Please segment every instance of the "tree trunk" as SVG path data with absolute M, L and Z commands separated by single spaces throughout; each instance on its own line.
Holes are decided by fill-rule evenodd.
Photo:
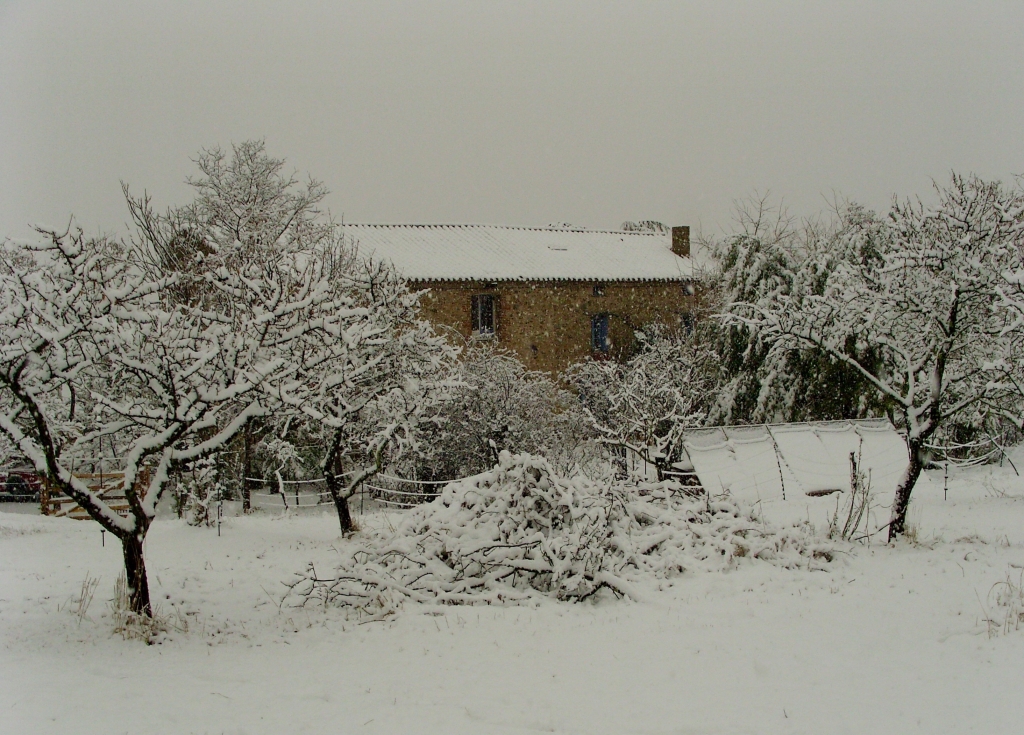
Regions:
M 666 459 L 659 458 L 655 463 L 657 481 L 662 482 L 666 479 L 665 472 L 670 467 Z
M 906 519 L 912 491 L 920 475 L 924 465 L 924 451 L 923 440 L 912 440 L 908 442 L 910 462 L 906 471 L 897 488 L 891 512 L 888 537 L 890 542 L 906 531 Z
M 347 498 L 342 497 L 340 494 L 332 493 L 332 497 L 337 511 L 342 535 L 351 534 L 356 530 L 352 518 Z
M 347 497 L 343 493 L 342 483 L 340 479 L 343 467 L 339 450 L 340 442 L 336 436 L 325 462 L 325 482 L 337 511 L 342 536 L 353 533 L 356 529 L 352 519 Z
M 126 578 L 129 595 L 129 607 L 131 612 L 148 617 L 152 617 L 152 609 L 143 552 L 143 538 L 135 534 L 131 534 L 121 539 L 125 564 Z
M 252 423 L 251 419 L 246 425 L 243 431 L 243 476 L 242 489 L 243 513 L 249 513 L 251 510 L 251 491 L 250 478 L 252 474 L 252 465 L 251 461 L 252 447 Z

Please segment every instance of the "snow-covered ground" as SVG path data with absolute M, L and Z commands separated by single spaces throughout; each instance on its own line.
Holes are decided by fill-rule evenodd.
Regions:
M 918 526 L 918 543 L 857 545 L 826 571 L 790 570 L 747 559 L 727 573 L 686 576 L 648 603 L 608 599 L 576 605 L 552 602 L 529 607 L 409 607 L 390 621 L 359 624 L 338 610 L 278 608 L 284 581 L 311 562 L 328 571 L 341 544 L 333 515 L 228 518 L 221 534 L 164 518 L 153 524 L 146 550 L 153 596 L 165 613 L 189 626 L 151 647 L 115 634 L 107 605 L 121 566 L 120 547 L 94 523 L 40 518 L 23 506 L 0 504 L 0 733 L 968 733 L 1020 733 L 1024 714 L 1024 629 L 994 636 L 983 618 L 1000 613 L 988 601 L 992 586 L 1024 568 L 1024 482 L 1008 467 L 976 469 L 951 477 L 945 501 L 941 472 L 917 498 L 910 517 Z M 824 527 L 823 500 L 765 512 L 808 517 Z M 99 579 L 95 599 L 81 620 L 73 611 L 86 576 Z M 376 513 L 361 520 L 367 524 L 395 521 Z

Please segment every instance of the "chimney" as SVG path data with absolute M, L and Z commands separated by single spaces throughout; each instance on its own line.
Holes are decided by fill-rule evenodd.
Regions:
M 671 229 L 672 236 L 671 247 L 672 252 L 679 257 L 690 257 L 690 226 L 673 226 Z

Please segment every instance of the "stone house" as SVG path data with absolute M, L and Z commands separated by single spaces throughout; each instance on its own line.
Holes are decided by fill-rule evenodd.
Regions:
M 423 315 L 440 327 L 449 329 L 466 343 L 491 339 L 516 353 L 528 368 L 556 373 L 585 358 L 621 358 L 634 348 L 636 331 L 651 322 L 672 326 L 688 323 L 694 308 L 695 265 L 690 254 L 689 227 L 672 227 L 671 232 L 615 231 L 475 225 L 395 225 L 345 224 L 345 235 L 357 244 L 361 253 L 392 262 L 415 288 L 427 291 L 422 300 Z

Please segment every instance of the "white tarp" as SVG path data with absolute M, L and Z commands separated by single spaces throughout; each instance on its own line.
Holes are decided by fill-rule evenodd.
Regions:
M 783 498 L 783 477 L 771 436 L 765 426 L 751 426 L 689 431 L 683 443 L 703 487 L 712 494 L 728 491 L 736 497 L 752 500 L 770 500 Z
M 870 478 L 871 491 L 887 497 L 894 493 L 898 482 L 908 463 L 907 447 L 903 438 L 886 419 L 750 426 L 692 430 L 684 438 L 684 448 L 704 488 L 713 494 L 725 491 L 740 499 L 751 501 L 799 500 L 826 490 L 848 491 L 850 484 L 850 454 L 857 456 L 860 470 Z M 920 482 L 928 483 L 923 475 Z

